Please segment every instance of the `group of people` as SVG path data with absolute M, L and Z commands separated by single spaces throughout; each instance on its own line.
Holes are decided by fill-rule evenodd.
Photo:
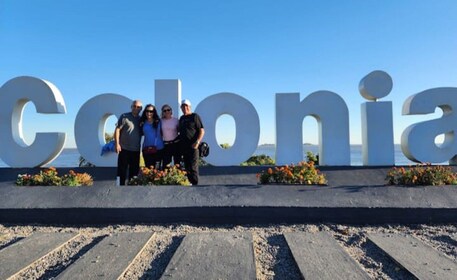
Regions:
M 198 163 L 199 155 L 198 148 L 205 132 L 200 116 L 192 112 L 190 100 L 184 99 L 181 103 L 180 107 L 183 114 L 179 119 L 173 116 L 172 107 L 166 104 L 161 107 L 160 117 L 156 107 L 151 104 L 147 104 L 143 109 L 142 102 L 138 100 L 133 101 L 130 112 L 122 114 L 118 120 L 114 134 L 115 146 L 115 150 L 118 155 L 118 161 L 117 174 L 120 180 L 120 185 L 125 185 L 126 181 L 137 175 L 139 171 L 140 155 L 141 150 L 146 167 L 152 167 L 160 169 L 164 168 L 173 162 L 175 164 L 183 163 L 189 180 L 192 185 L 198 185 Z M 143 137 L 143 144 L 140 143 Z

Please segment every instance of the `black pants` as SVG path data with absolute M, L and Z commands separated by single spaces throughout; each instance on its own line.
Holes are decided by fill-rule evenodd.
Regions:
M 128 180 L 138 175 L 139 171 L 140 152 L 138 151 L 134 151 L 122 150 L 118 155 L 118 161 L 117 174 L 120 178 L 120 185 L 125 185 L 125 183 L 127 176 L 127 170 L 128 172 Z
M 181 158 L 180 154 L 179 143 L 174 143 L 170 142 L 170 143 L 165 142 L 164 145 L 163 154 L 162 152 L 163 167 L 164 169 L 167 165 L 171 164 L 172 158 L 175 165 L 181 163 Z
M 199 156 L 198 149 L 194 149 L 190 146 L 181 146 L 182 148 L 182 153 L 184 164 L 187 174 L 187 176 L 191 184 L 196 185 L 198 185 L 198 179 L 199 175 L 198 162 Z
M 156 169 L 161 169 L 162 153 L 163 150 L 157 150 L 157 152 L 153 154 L 144 154 L 143 152 L 143 156 L 144 162 L 146 167 L 149 168 L 152 166 Z

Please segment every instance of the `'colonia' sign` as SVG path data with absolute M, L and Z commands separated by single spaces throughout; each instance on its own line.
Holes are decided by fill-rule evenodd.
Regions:
M 350 165 L 349 122 L 348 108 L 344 100 L 334 92 L 326 91 L 315 91 L 300 101 L 299 93 L 276 93 L 276 164 L 296 163 L 303 160 L 302 129 L 305 116 L 312 116 L 317 120 L 319 133 L 319 165 Z M 22 115 L 27 102 L 33 102 L 38 113 L 51 114 L 65 114 L 66 110 L 64 99 L 58 88 L 48 81 L 33 77 L 21 76 L 7 81 L 0 89 L 0 158 L 11 167 L 33 167 L 45 165 L 57 157 L 63 149 L 66 137 L 66 133 L 37 133 L 34 142 L 28 146 L 23 139 L 22 122 Z M 218 93 L 205 98 L 194 110 L 201 115 L 205 125 L 205 140 L 211 147 L 211 154 L 206 160 L 213 165 L 237 165 L 251 156 L 255 151 L 259 141 L 260 129 L 259 118 L 256 110 L 248 100 L 234 93 Z M 409 97 L 403 104 L 403 115 L 430 114 L 438 107 L 444 111 L 443 117 L 414 124 L 405 129 L 401 137 L 401 148 L 406 157 L 417 162 L 436 162 L 452 161 L 457 152 L 457 146 L 454 136 L 457 120 L 453 108 L 457 108 L 457 88 L 430 88 Z M 376 101 L 388 95 L 393 85 L 391 77 L 383 71 L 375 71 L 370 73 L 360 81 L 359 90 L 362 96 L 371 102 L 361 104 L 363 165 L 394 165 L 392 102 L 382 102 Z M 116 166 L 116 155 L 113 153 L 100 156 L 100 151 L 104 143 L 104 127 L 107 119 L 112 115 L 118 117 L 129 108 L 132 100 L 124 96 L 109 93 L 96 96 L 87 101 L 79 110 L 74 125 L 76 143 L 80 154 L 90 162 L 98 166 Z M 155 104 L 159 107 L 167 102 L 177 113 L 181 97 L 181 84 L 179 80 L 155 80 Z M 228 149 L 223 149 L 217 144 L 215 127 L 218 117 L 226 113 L 234 118 L 236 129 L 236 136 L 233 146 Z M 446 135 L 443 144 L 438 147 L 435 143 L 436 135 Z

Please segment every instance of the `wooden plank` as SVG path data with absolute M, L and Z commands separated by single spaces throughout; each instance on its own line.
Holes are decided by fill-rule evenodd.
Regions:
M 147 232 L 145 233 L 120 233 L 114 234 L 105 238 L 59 275 L 56 279 L 118 279 L 128 268 L 134 260 L 141 252 L 155 233 Z
M 295 232 L 284 234 L 286 240 L 294 258 L 304 279 L 370 279 L 360 266 L 348 255 L 332 236 L 324 232 L 312 233 Z
M 457 279 L 457 263 L 421 241 L 409 235 L 397 234 L 377 234 L 373 233 L 368 235 L 369 240 L 381 249 L 394 260 L 413 275 L 419 279 Z
M 6 279 L 19 273 L 33 263 L 41 258 L 58 249 L 72 239 L 78 236 L 80 234 L 72 233 L 35 233 L 24 239 L 12 244 L 0 251 L 0 279 Z
M 173 256 L 164 273 L 161 279 L 256 279 L 255 265 L 252 234 L 244 232 L 218 232 L 216 233 L 194 233 L 186 235 L 184 239 Z

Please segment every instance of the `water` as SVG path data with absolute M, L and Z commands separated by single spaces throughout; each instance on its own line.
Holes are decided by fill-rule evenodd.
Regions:
M 361 166 L 363 161 L 362 156 L 362 145 L 350 145 L 350 153 L 351 165 L 356 166 Z M 401 150 L 401 145 L 394 145 L 394 149 L 395 165 L 413 165 L 417 163 L 411 161 L 405 157 Z M 257 148 L 255 155 L 265 154 L 273 158 L 275 154 L 275 150 L 273 145 L 262 145 Z M 303 158 L 306 158 L 306 153 L 309 151 L 316 155 L 318 153 L 319 147 L 316 145 L 311 145 L 305 144 L 303 147 L 304 155 L 303 153 Z M 447 164 L 446 162 L 442 164 Z
M 52 163 L 46 166 L 63 167 L 77 167 L 79 164 L 79 157 L 80 155 L 77 149 L 64 149 L 62 152 Z M 362 165 L 362 149 L 361 145 L 351 145 L 351 165 L 358 166 Z M 395 165 L 410 165 L 415 163 L 407 159 L 403 154 L 401 150 L 400 145 L 395 145 Z M 275 149 L 273 145 L 263 145 L 259 146 L 254 154 L 257 155 L 264 154 L 274 158 L 275 153 Z M 310 151 L 317 155 L 318 151 L 318 146 L 314 145 L 304 145 L 304 158 L 306 158 L 306 152 Z M 0 167 L 8 167 L 4 162 L 0 160 Z
M 77 149 L 73 148 L 74 149 L 64 149 L 56 159 L 46 166 L 47 167 L 53 166 L 54 167 L 78 167 L 79 165 L 79 159 L 80 155 Z M 9 166 L 4 163 L 0 158 L 0 167 L 7 167 Z

